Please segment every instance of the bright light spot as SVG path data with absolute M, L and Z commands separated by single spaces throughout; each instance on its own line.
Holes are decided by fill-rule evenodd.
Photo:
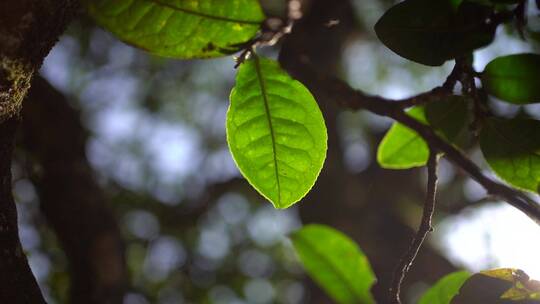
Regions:
M 160 238 L 152 242 L 148 250 L 148 253 L 144 262 L 145 275 L 154 281 L 158 281 L 166 279 L 169 273 L 173 272 L 183 265 L 187 257 L 187 253 L 181 243 L 176 238 L 170 237 L 160 237 Z
M 33 273 L 37 280 L 38 281 L 43 281 L 47 279 L 49 275 L 51 266 L 51 262 L 46 255 L 39 252 L 32 252 L 28 257 L 28 262 Z
M 220 225 L 216 224 L 209 227 L 205 227 L 200 235 L 197 250 L 202 256 L 211 259 L 220 259 L 224 257 L 228 254 L 230 246 L 230 240 L 224 225 Z
M 212 304 L 229 304 L 239 300 L 235 292 L 230 288 L 226 286 L 220 285 L 219 285 L 212 288 L 209 293 L 209 297 L 211 301 Z
M 293 213 L 293 209 L 277 210 L 270 206 L 266 206 L 260 208 L 250 219 L 248 222 L 248 231 L 252 240 L 261 246 L 270 246 L 282 240 L 286 234 L 300 226 L 298 219 Z
M 227 193 L 220 197 L 216 203 L 218 211 L 223 218 L 226 223 L 231 224 L 237 224 L 245 220 L 245 219 L 249 214 L 249 204 L 245 198 L 241 195 L 234 193 Z
M 249 281 L 245 286 L 244 291 L 245 295 L 247 299 L 248 303 L 258 304 L 262 304 L 271 303 L 275 295 L 275 292 L 273 287 L 269 281 L 262 279 L 257 279 Z
M 250 277 L 254 278 L 266 276 L 270 275 L 273 269 L 273 263 L 271 257 L 264 253 L 260 251 L 256 250 L 248 250 L 241 253 L 237 261 L 240 269 L 244 274 Z
M 439 236 L 443 238 L 440 245 L 452 261 L 473 271 L 499 267 L 519 268 L 523 270 L 533 278 L 540 278 L 540 243 L 537 239 L 540 235 L 540 227 L 520 211 L 506 204 L 500 204 L 485 206 L 469 212 L 465 211 L 463 215 L 447 218 L 439 227 Z
M 149 240 L 153 239 L 159 235 L 160 227 L 159 221 L 157 219 L 152 213 L 142 210 L 134 210 L 136 211 L 131 211 L 125 215 L 124 220 L 126 226 L 129 232 L 135 236 L 142 239 Z

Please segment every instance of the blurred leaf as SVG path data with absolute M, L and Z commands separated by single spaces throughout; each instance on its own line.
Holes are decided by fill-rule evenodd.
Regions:
M 423 139 L 414 131 L 398 123 L 394 123 L 381 142 L 378 148 L 377 155 L 377 161 L 383 168 L 392 169 L 406 169 L 425 165 L 429 155 L 429 148 Z M 432 102 L 425 107 L 418 106 L 411 109 L 408 114 L 422 123 L 431 125 L 438 133 L 450 142 L 455 142 L 467 125 L 467 102 L 462 96 L 451 96 L 447 98 Z
M 337 302 L 341 304 L 375 303 L 370 293 L 370 289 L 376 280 L 372 270 L 366 257 L 358 247 L 355 242 L 342 233 L 330 227 L 321 225 L 309 225 L 292 234 L 291 238 L 295 249 L 303 265 L 312 278 Z
M 222 56 L 233 53 L 240 48 L 236 45 L 246 42 L 256 34 L 262 21 L 265 17 L 257 0 L 237 0 L 231 1 L 209 0 L 176 1 L 170 0 L 87 0 L 87 5 L 90 15 L 101 25 L 127 43 L 161 56 L 187 59 L 192 58 L 206 58 Z
M 375 30 L 378 37 L 386 46 L 399 55 L 413 61 L 430 66 L 439 66 L 448 60 L 466 55 L 476 49 L 490 44 L 493 40 L 495 28 L 483 21 L 489 16 L 490 9 L 478 4 L 467 2 L 460 3 L 458 10 L 453 6 L 457 3 L 451 0 L 406 0 L 390 8 L 380 19 L 375 26 Z
M 463 135 L 467 133 L 467 124 L 469 119 L 468 100 L 462 96 L 453 95 L 446 98 L 430 103 L 425 106 L 425 112 L 426 118 L 430 126 L 431 126 L 443 137 L 450 142 L 460 144 L 459 140 Z
M 486 120 L 480 135 L 480 146 L 486 160 L 493 171 L 502 179 L 514 186 L 526 190 L 537 192 L 540 181 L 540 121 L 529 119 L 506 119 L 492 118 Z
M 540 282 L 532 280 L 522 270 L 507 268 L 484 271 L 473 275 L 463 284 L 459 291 L 459 294 L 452 299 L 451 304 L 475 304 L 479 303 L 502 304 L 527 304 L 540 303 Z
M 449 304 L 453 297 L 458 293 L 460 288 L 467 279 L 471 276 L 469 272 L 463 271 L 459 271 L 447 275 L 442 278 L 435 283 L 431 288 L 427 290 L 419 300 L 418 304 Z
M 534 54 L 516 54 L 497 58 L 487 65 L 482 75 L 482 84 L 489 94 L 511 103 L 522 104 L 540 102 L 540 83 L 539 79 L 540 71 L 540 55 Z
M 272 202 L 276 208 L 287 208 L 302 198 L 313 186 L 323 166 L 327 148 L 327 135 L 323 117 L 315 100 L 309 91 L 299 82 L 291 78 L 275 61 L 254 56 L 254 58 L 243 63 L 239 70 L 236 81 L 236 85 L 230 96 L 231 103 L 227 116 L 227 138 L 230 150 L 241 172 L 256 190 Z

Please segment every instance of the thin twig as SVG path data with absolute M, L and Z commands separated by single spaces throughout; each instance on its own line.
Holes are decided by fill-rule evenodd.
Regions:
M 242 50 L 239 56 L 235 57 L 236 63 L 234 67 L 236 69 L 254 53 L 256 48 L 262 46 L 270 46 L 274 45 L 278 42 L 285 36 L 290 33 L 295 22 L 302 17 L 301 2 L 298 0 L 287 0 L 287 17 L 286 19 L 278 17 L 269 17 L 264 20 L 261 25 L 261 29 L 258 35 L 254 38 L 237 46 Z
M 389 303 L 396 304 L 400 304 L 400 290 L 402 283 L 406 276 L 419 251 L 420 248 L 429 232 L 433 231 L 432 224 L 432 218 L 435 208 L 437 182 L 438 178 L 437 177 L 438 157 L 436 151 L 432 150 L 431 149 L 427 165 L 428 176 L 426 197 L 423 212 L 422 219 L 419 228 L 406 253 L 400 260 L 393 277 L 392 284 L 390 290 L 390 296 Z

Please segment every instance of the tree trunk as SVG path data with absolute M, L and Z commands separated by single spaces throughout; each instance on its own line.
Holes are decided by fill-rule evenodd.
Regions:
M 104 194 L 94 179 L 93 172 L 86 158 L 85 150 L 86 142 L 86 132 L 80 123 L 78 113 L 70 107 L 65 97 L 42 78 L 38 77 L 33 81 L 31 90 L 23 108 L 23 136 L 24 148 L 34 162 L 34 167 L 39 168 L 38 172 L 31 173 L 31 178 L 37 189 L 41 210 L 58 237 L 69 262 L 70 268 L 70 302 L 80 304 L 105 304 L 122 303 L 127 284 L 127 270 L 124 254 L 124 247 L 115 217 L 109 208 Z
M 11 191 L 11 160 L 18 117 L 21 109 L 21 104 L 27 93 L 34 72 L 38 70 L 43 60 L 67 25 L 68 21 L 76 10 L 77 0 L 1 0 L 0 5 L 0 179 L 1 183 L 0 188 L 0 303 L 16 304 L 21 303 L 44 303 L 41 293 L 29 268 L 18 237 L 17 220 L 17 214 Z
M 18 122 L 16 118 L 12 118 L 0 124 L 0 303 L 45 303 L 44 299 L 28 265 L 26 257 L 22 249 L 18 235 L 17 212 L 15 204 L 13 199 L 11 187 L 11 160 L 14 143 L 15 132 Z

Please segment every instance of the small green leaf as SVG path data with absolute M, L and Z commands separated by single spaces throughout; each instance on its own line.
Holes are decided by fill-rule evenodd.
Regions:
M 451 300 L 454 296 L 458 294 L 460 288 L 466 280 L 470 277 L 470 273 L 463 271 L 459 271 L 447 275 L 442 278 L 435 283 L 431 288 L 426 291 L 417 304 L 449 304 Z
M 398 123 L 394 123 L 381 142 L 378 149 L 377 156 L 377 161 L 383 168 L 392 169 L 405 169 L 422 166 L 426 164 L 429 154 L 429 148 L 423 139 L 414 131 Z M 426 107 L 414 107 L 407 113 L 412 117 L 425 124 L 429 124 L 442 136 L 451 143 L 458 143 L 463 136 L 466 129 L 468 117 L 467 102 L 465 98 L 461 96 L 450 96 L 447 98 L 431 102 Z
M 378 148 L 377 155 L 377 160 L 381 167 L 389 169 L 405 169 L 422 166 L 426 164 L 429 154 L 429 148 L 423 139 L 414 131 L 403 125 L 398 123 L 394 123 L 381 142 Z M 427 124 L 424 111 L 424 107 L 415 107 L 407 112 L 412 117 L 423 123 Z
M 375 26 L 375 30 L 378 37 L 385 45 L 400 56 L 419 63 L 431 66 L 440 66 L 447 60 L 467 55 L 476 49 L 490 44 L 494 38 L 495 27 L 486 23 L 485 19 L 489 16 L 490 9 L 478 4 L 467 2 L 460 3 L 453 0 L 407 0 L 397 4 L 388 10 L 380 19 Z
M 310 275 L 338 304 L 364 304 L 375 303 L 369 290 L 376 280 L 367 259 L 355 242 L 342 233 L 330 227 L 321 225 L 309 225 L 292 234 L 291 238 L 296 252 L 305 268 Z
M 480 134 L 480 147 L 487 162 L 491 168 L 499 177 L 515 187 L 530 191 L 537 192 L 540 182 L 540 121 L 529 119 L 506 119 L 492 118 L 486 120 Z
M 254 188 L 273 203 L 276 208 L 287 208 L 304 197 L 314 184 L 323 166 L 327 148 L 327 135 L 323 117 L 315 100 L 309 91 L 299 82 L 291 78 L 275 61 L 255 56 L 242 64 L 237 75 L 236 84 L 231 93 L 230 99 L 231 103 L 227 115 L 227 137 L 229 148 L 236 163 L 241 172 Z
M 482 84 L 488 93 L 498 98 L 511 103 L 518 104 L 523 104 L 540 102 L 540 82 L 539 78 L 540 72 L 540 55 L 536 54 L 517 54 L 496 58 L 487 65 L 482 75 Z
M 217 57 L 233 53 L 239 50 L 238 44 L 244 43 L 250 39 L 258 32 L 261 23 L 265 17 L 257 0 L 192 0 L 188 1 L 166 0 L 86 0 L 90 15 L 102 26 L 113 33 L 125 42 L 158 55 L 184 59 Z
M 460 289 L 458 294 L 452 299 L 451 304 L 475 304 L 479 303 L 502 304 L 529 304 L 540 303 L 540 282 L 534 280 L 530 280 L 527 274 L 521 270 L 509 268 L 502 268 L 485 271 L 475 274 L 466 280 Z

